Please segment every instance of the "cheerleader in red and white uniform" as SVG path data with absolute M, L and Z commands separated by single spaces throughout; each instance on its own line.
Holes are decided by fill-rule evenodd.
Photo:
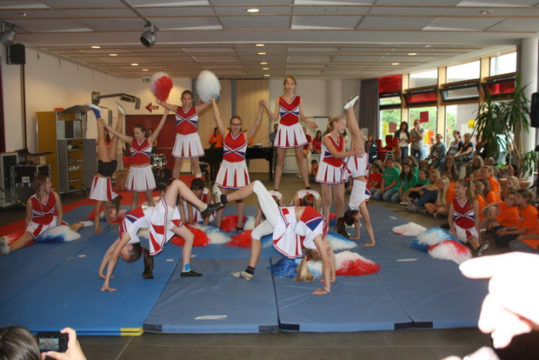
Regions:
M 191 171 L 197 178 L 201 178 L 202 174 L 199 163 L 199 157 L 204 156 L 204 152 L 198 132 L 198 114 L 211 104 L 209 102 L 201 103 L 197 106 L 193 106 L 193 93 L 189 90 L 184 90 L 181 95 L 181 106 L 164 103 L 157 99 L 157 103 L 175 113 L 176 119 L 176 135 L 175 144 L 172 153 L 175 159 L 172 175 L 175 180 L 179 177 L 181 170 L 183 159 L 186 158 L 191 160 Z
M 264 109 L 262 99 L 259 103 L 259 109 L 255 123 L 248 131 L 243 132 L 241 128 L 242 124 L 242 119 L 238 116 L 234 116 L 229 120 L 230 130 L 228 132 L 221 118 L 217 104 L 214 98 L 212 98 L 213 114 L 218 128 L 224 140 L 223 142 L 224 152 L 223 159 L 216 177 L 215 183 L 221 190 L 225 194 L 245 186 L 250 183 L 249 175 L 247 165 L 245 159 L 247 147 L 247 140 L 253 137 L 260 125 Z M 244 203 L 240 199 L 237 203 L 237 231 L 243 230 Z M 217 226 L 220 227 L 223 215 L 223 209 L 217 213 Z
M 321 295 L 331 293 L 331 283 L 335 281 L 335 260 L 332 248 L 327 238 L 328 224 L 324 217 L 312 207 L 279 207 L 271 195 L 260 181 L 256 180 L 245 187 L 227 195 L 218 193 L 216 199 L 225 204 L 229 201 L 233 201 L 246 198 L 254 193 L 258 199 L 259 205 L 266 219 L 251 232 L 251 246 L 249 262 L 247 267 L 244 271 L 233 273 L 233 276 L 251 280 L 254 276 L 255 269 L 261 252 L 261 238 L 266 235 L 273 234 L 273 246 L 284 255 L 290 258 L 303 257 L 303 249 L 310 249 L 319 251 L 322 262 L 322 267 L 324 287 L 316 289 L 312 294 Z
M 147 201 L 150 206 L 154 205 L 152 194 L 152 190 L 156 188 L 155 180 L 150 163 L 151 161 L 152 144 L 159 134 L 163 127 L 168 114 L 168 109 L 166 109 L 157 127 L 149 137 L 146 137 L 146 127 L 141 124 L 135 125 L 133 129 L 133 136 L 129 136 L 119 132 L 112 128 L 101 119 L 102 122 L 107 130 L 130 145 L 130 166 L 126 184 L 126 188 L 132 192 L 132 200 L 131 209 L 137 208 L 139 199 L 139 192 L 145 192 Z
M 190 224 L 200 223 L 204 222 L 207 226 L 210 221 L 213 221 L 214 215 L 213 213 L 208 216 L 202 217 L 200 210 L 194 205 L 190 203 L 184 199 L 182 199 L 182 203 L 180 207 L 180 214 L 182 219 L 186 219 L 185 223 Z M 204 183 L 202 179 L 198 178 L 194 178 L 191 183 L 190 190 L 203 202 L 210 205 L 211 199 L 211 193 L 209 189 L 204 187 Z
M 97 121 L 97 154 L 98 158 L 97 173 L 94 177 L 91 188 L 89 198 L 97 201 L 94 213 L 94 225 L 95 233 L 102 233 L 100 226 L 100 218 L 103 204 L 114 199 L 119 195 L 114 192 L 112 185 L 112 180 L 111 178 L 115 171 L 117 166 L 117 145 L 118 139 L 115 135 L 107 142 L 105 131 L 103 124 L 101 115 L 101 108 L 93 104 L 88 104 L 88 106 L 95 114 Z M 118 104 L 118 118 L 116 126 L 116 131 L 122 133 L 122 126 L 124 122 L 125 112 L 122 106 Z M 110 216 L 105 212 L 106 218 L 109 223 Z
M 479 223 L 478 218 L 478 203 L 474 196 L 471 186 L 464 180 L 457 180 L 455 183 L 455 194 L 456 196 L 450 204 L 448 220 L 451 233 L 458 239 L 464 243 L 468 244 L 469 243 L 473 250 L 478 250 L 480 246 L 479 237 L 479 233 L 477 227 Z
M 321 205 L 321 197 L 320 193 L 314 190 L 310 189 L 299 189 L 294 195 L 291 201 L 290 205 L 295 206 L 311 206 L 316 209 L 320 209 Z
M 308 173 L 303 150 L 303 146 L 307 144 L 307 139 L 300 123 L 300 121 L 307 123 L 312 129 L 317 128 L 317 124 L 304 116 L 301 97 L 295 95 L 296 83 L 295 79 L 291 76 L 287 76 L 283 81 L 284 95 L 276 99 L 275 111 L 271 112 L 266 102 L 263 103 L 273 121 L 279 121 L 279 125 L 273 146 L 277 149 L 277 162 L 275 168 L 275 178 L 274 189 L 278 191 L 284 166 L 285 154 L 286 149 L 291 148 L 295 148 L 296 157 L 299 170 L 305 184 L 305 188 L 310 189 Z
M 335 117 L 329 121 L 327 133 L 323 137 L 321 159 L 315 181 L 321 184 L 322 198 L 322 213 L 329 222 L 330 210 L 332 195 L 332 189 L 335 197 L 336 216 L 341 218 L 344 214 L 344 195 L 345 191 L 344 184 L 346 181 L 343 175 L 345 161 L 347 156 L 361 156 L 362 152 L 359 148 L 351 151 L 345 151 L 345 140 L 343 136 L 346 128 L 346 120 L 342 117 Z
M 29 242 L 38 238 L 47 231 L 63 223 L 63 213 L 61 200 L 58 194 L 52 190 L 52 185 L 48 176 L 44 175 L 38 175 L 34 177 L 33 186 L 35 193 L 26 201 L 26 216 L 25 220 L 26 228 L 24 233 L 15 241 L 9 246 L 5 237 L 0 237 L 0 253 L 6 255 L 23 247 Z M 76 231 L 85 225 L 78 223 L 70 226 L 72 230 Z
M 337 220 L 337 232 L 353 240 L 360 240 L 360 220 L 362 216 L 365 223 L 365 228 L 369 237 L 370 241 L 363 246 L 371 246 L 375 245 L 375 239 L 369 212 L 367 208 L 367 202 L 370 197 L 370 192 L 367 188 L 367 179 L 369 171 L 369 160 L 368 155 L 364 153 L 364 139 L 354 112 L 354 106 L 360 96 L 354 96 L 344 107 L 346 114 L 348 128 L 351 134 L 351 150 L 360 150 L 362 156 L 350 156 L 344 166 L 344 172 L 345 182 L 350 178 L 353 180 L 352 189 L 349 200 L 349 209 L 344 215 L 344 217 Z M 350 226 L 355 224 L 356 236 L 352 238 L 346 231 L 343 222 Z

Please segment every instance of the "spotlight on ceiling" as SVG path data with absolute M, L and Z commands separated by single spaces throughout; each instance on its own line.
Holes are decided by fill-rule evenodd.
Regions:
M 143 45 L 147 47 L 151 47 L 155 42 L 156 40 L 156 36 L 154 26 L 151 22 L 147 22 L 144 27 L 144 31 L 141 36 L 140 40 Z
M 14 30 L 13 25 L 10 24 L 5 22 L 2 22 L 2 26 L 1 24 L 2 31 L 0 35 L 0 43 L 5 46 L 9 46 L 14 42 L 15 36 L 16 34 Z

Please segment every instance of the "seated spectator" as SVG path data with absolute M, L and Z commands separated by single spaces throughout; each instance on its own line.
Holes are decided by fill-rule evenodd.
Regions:
M 472 140 L 471 134 L 470 133 L 466 133 L 465 135 L 464 133 L 464 142 L 460 150 L 454 155 L 454 159 L 458 169 L 460 166 L 465 165 L 472 160 L 473 153 L 474 149 L 474 145 L 471 140 Z
M 209 140 L 210 148 L 222 148 L 223 146 L 223 138 L 221 134 L 220 134 L 217 126 L 216 128 L 215 126 L 214 131 L 212 135 L 211 134 Z
M 436 201 L 438 192 L 438 185 L 437 185 L 440 180 L 440 174 L 438 170 L 433 169 L 429 171 L 429 184 L 422 187 L 419 192 L 420 196 L 416 202 L 410 206 L 410 210 L 415 211 L 420 210 L 424 208 L 425 204 L 430 202 L 433 203 Z
M 310 182 L 314 182 L 318 171 L 318 164 L 317 160 L 313 159 L 311 161 L 311 167 L 309 171 L 309 180 Z
M 450 144 L 446 154 L 446 157 L 453 157 L 459 152 L 462 147 L 463 143 L 461 139 L 460 132 L 456 130 L 454 131 L 453 132 L 453 139 Z
M 399 180 L 396 185 L 399 190 L 392 195 L 390 201 L 395 202 L 404 201 L 406 191 L 410 188 L 416 185 L 417 181 L 417 176 L 416 176 L 408 163 L 409 162 L 405 162 L 402 167 L 402 172 L 400 173 Z
M 496 231 L 496 244 L 502 248 L 507 248 L 510 242 L 516 239 L 521 235 L 526 236 L 531 234 L 535 231 L 537 224 L 537 209 L 532 205 L 533 199 L 533 193 L 528 189 L 519 189 L 517 192 L 516 204 L 517 203 L 519 215 L 517 224 L 510 227 L 505 227 Z
M 376 192 L 381 187 L 383 178 L 382 177 L 382 165 L 380 161 L 376 159 L 371 165 L 369 173 L 367 180 L 367 189 L 372 193 Z
M 417 178 L 418 176 L 418 172 L 419 168 L 417 160 L 413 157 L 412 156 L 408 156 L 407 158 L 406 156 L 405 163 L 407 163 L 409 165 L 413 173 Z
M 436 200 L 434 203 L 430 202 L 425 204 L 424 206 L 427 212 L 435 217 L 447 217 L 449 210 L 449 206 L 454 198 L 455 197 L 454 188 L 450 187 L 450 181 L 448 177 L 442 176 L 437 184 L 438 191 Z
M 445 161 L 446 155 L 446 146 L 442 141 L 443 137 L 442 134 L 436 134 L 436 141 L 431 147 L 429 156 L 427 158 L 430 164 L 430 166 L 441 171 Z
M 495 202 L 484 206 L 482 213 L 483 218 L 478 229 L 484 229 L 489 230 L 495 233 L 496 231 L 506 227 L 516 226 L 518 222 L 517 192 L 516 187 L 508 190 L 507 195 L 504 202 Z
M 502 199 L 505 199 L 509 190 L 513 188 L 515 189 L 519 189 L 520 187 L 520 182 L 518 178 L 514 176 L 508 176 L 502 186 Z
M 496 178 L 494 176 L 494 171 L 492 166 L 484 166 L 481 168 L 481 172 L 484 179 L 488 180 L 491 190 L 496 194 L 497 198 L 501 198 L 501 189 L 500 184 Z
M 459 179 L 459 172 L 458 170 L 454 159 L 450 157 L 445 158 L 445 162 L 442 172 L 441 170 L 441 175 L 444 176 L 448 177 L 453 182 Z
M 419 169 L 418 174 L 418 179 L 416 183 L 416 186 L 414 187 L 409 188 L 404 194 L 403 206 L 404 205 L 408 205 L 418 198 L 419 198 L 420 194 L 419 192 L 424 185 L 428 185 L 429 184 L 428 173 L 426 169 Z
M 399 191 L 396 185 L 400 175 L 400 171 L 395 165 L 395 163 L 392 158 L 387 158 L 385 161 L 382 177 L 383 179 L 380 189 L 375 192 L 373 196 L 374 200 L 382 200 L 389 201 L 394 194 Z

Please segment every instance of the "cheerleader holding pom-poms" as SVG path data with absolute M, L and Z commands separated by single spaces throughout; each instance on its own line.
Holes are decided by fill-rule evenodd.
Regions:
M 295 95 L 296 83 L 295 79 L 291 76 L 287 76 L 283 82 L 284 94 L 276 100 L 275 111 L 271 112 L 266 102 L 263 103 L 265 107 L 273 120 L 274 121 L 280 120 L 274 144 L 277 152 L 277 162 L 275 168 L 275 178 L 274 189 L 279 190 L 280 183 L 284 166 L 285 152 L 287 148 L 295 148 L 296 157 L 299 171 L 304 181 L 306 190 L 310 188 L 306 162 L 303 150 L 303 146 L 307 144 L 307 140 L 300 121 L 307 123 L 312 129 L 317 128 L 317 124 L 305 117 L 303 111 L 301 97 Z
M 163 127 L 169 111 L 166 109 L 157 127 L 149 137 L 146 137 L 146 127 L 141 124 L 135 125 L 133 129 L 133 137 L 119 132 L 109 126 L 103 119 L 99 119 L 107 130 L 122 140 L 130 145 L 130 166 L 126 184 L 126 188 L 132 192 L 132 200 L 131 209 L 135 209 L 138 205 L 139 197 L 139 192 L 145 192 L 147 201 L 150 206 L 154 206 L 152 192 L 156 187 L 155 180 L 150 163 L 150 157 L 152 150 L 152 144 L 159 134 Z
M 223 142 L 224 152 L 223 159 L 216 177 L 215 184 L 220 188 L 222 193 L 226 194 L 232 191 L 244 187 L 250 183 L 247 165 L 245 159 L 248 142 L 246 141 L 253 137 L 260 125 L 264 111 L 263 100 L 259 100 L 259 109 L 255 123 L 248 131 L 242 132 L 242 119 L 237 115 L 232 117 L 229 123 L 230 131 L 227 130 L 222 121 L 216 101 L 212 98 L 213 115 L 220 133 L 223 137 Z M 244 204 L 241 199 L 237 201 L 237 232 L 243 229 Z M 220 227 L 223 215 L 223 209 L 217 213 L 217 226 Z

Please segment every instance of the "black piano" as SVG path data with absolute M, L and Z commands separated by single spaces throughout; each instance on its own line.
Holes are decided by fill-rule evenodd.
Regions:
M 210 178 L 212 183 L 214 182 L 220 165 L 223 159 L 223 148 L 210 148 L 205 150 L 205 155 L 199 158 L 200 161 L 208 163 L 210 167 Z M 248 147 L 246 153 L 246 159 L 266 159 L 269 163 L 269 170 L 270 178 L 273 178 L 273 147 Z

